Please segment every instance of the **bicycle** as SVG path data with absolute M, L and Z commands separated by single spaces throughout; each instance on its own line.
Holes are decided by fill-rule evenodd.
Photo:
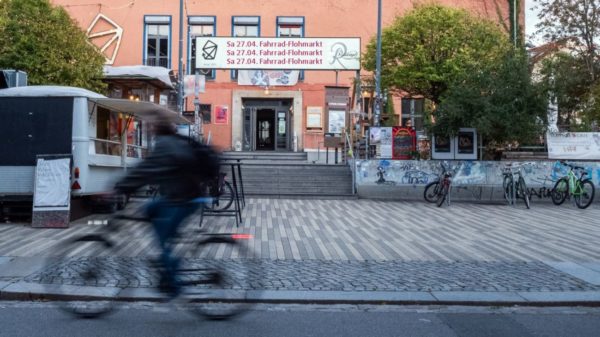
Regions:
M 452 176 L 452 174 L 448 171 L 443 163 L 441 163 L 442 171 L 439 176 L 437 180 L 426 185 L 424 192 L 424 196 L 425 200 L 432 203 L 436 203 L 438 207 L 442 207 L 441 206 L 446 199 L 448 206 L 450 202 L 449 194 Z
M 124 289 L 131 287 L 164 287 L 160 280 L 161 265 L 156 258 L 120 256 L 118 239 L 123 237 L 120 231 L 122 221 L 148 222 L 149 219 L 125 213 L 127 210 L 116 213 L 94 232 L 73 238 L 53 252 L 46 262 L 46 268 L 36 276 L 38 282 L 43 284 L 49 299 L 59 300 L 59 308 L 80 318 L 95 318 L 109 313 L 116 309 L 118 302 L 127 300 L 126 294 L 120 296 Z M 176 236 L 170 243 L 174 254 L 181 260 L 177 273 L 178 284 L 182 289 L 177 301 L 192 313 L 211 319 L 227 319 L 244 312 L 252 305 L 246 294 L 253 282 L 261 279 L 259 264 L 247 242 L 252 236 L 247 234 L 233 233 L 213 233 L 198 229 L 190 219 L 182 223 Z M 88 295 L 83 299 L 75 299 L 71 294 L 82 287 L 94 295 Z M 217 252 L 226 252 L 236 260 L 214 259 Z M 196 198 L 191 203 L 211 203 L 211 198 Z M 158 298 L 163 302 L 168 302 L 169 297 L 165 295 Z
M 516 205 L 516 199 L 519 198 L 523 199 L 527 209 L 530 209 L 530 201 L 531 197 L 530 192 L 526 185 L 525 180 L 522 174 L 522 169 L 521 165 L 515 166 L 511 163 L 505 165 L 505 167 L 502 172 L 503 176 L 503 185 L 504 197 L 509 205 Z M 517 178 L 515 182 L 515 175 L 517 175 Z
M 560 161 L 561 164 L 569 167 L 570 168 L 566 176 L 559 179 L 554 186 L 551 197 L 554 204 L 557 205 L 561 205 L 567 198 L 573 197 L 578 208 L 583 209 L 587 208 L 593 201 L 595 193 L 595 187 L 590 178 L 584 178 L 588 175 L 584 168 L 579 166 L 575 166 L 564 161 Z M 580 171 L 580 175 L 578 178 L 574 171 Z
M 220 211 L 224 211 L 230 208 L 234 200 L 234 191 L 232 186 L 229 182 L 225 180 L 226 173 L 221 172 L 218 177 L 206 183 L 202 189 L 204 191 L 213 199 L 209 202 L 201 205 L 198 214 L 199 221 L 198 222 L 201 228 L 204 216 L 203 215 L 204 210 L 209 210 L 218 212 Z

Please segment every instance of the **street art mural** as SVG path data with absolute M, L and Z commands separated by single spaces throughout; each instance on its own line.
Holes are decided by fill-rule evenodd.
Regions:
M 502 186 L 502 171 L 508 162 L 486 161 L 449 161 L 432 160 L 428 161 L 406 160 L 357 160 L 356 167 L 356 182 L 358 186 L 372 185 L 417 186 L 424 185 L 436 180 L 442 171 L 442 162 L 449 171 L 453 172 L 453 188 L 470 191 L 474 196 L 481 193 L 481 186 Z M 569 167 L 557 161 L 532 161 L 530 162 L 514 162 L 514 165 L 520 165 L 524 177 L 532 195 L 541 198 L 549 198 L 552 189 L 557 180 L 567 175 Z M 583 167 L 596 186 L 600 186 L 600 162 L 569 162 L 570 164 Z

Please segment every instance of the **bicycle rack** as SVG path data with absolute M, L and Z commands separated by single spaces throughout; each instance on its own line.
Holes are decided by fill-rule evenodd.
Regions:
M 221 210 L 203 209 L 203 216 L 235 216 L 236 220 L 236 227 L 239 227 L 239 224 L 243 221 L 242 216 L 242 211 L 245 206 L 245 196 L 243 187 L 243 183 L 241 171 L 241 164 L 240 159 L 237 159 L 237 162 L 222 163 L 222 165 L 226 165 L 230 166 L 231 170 L 232 185 L 234 196 L 233 205 L 234 209 L 229 208 Z M 239 185 L 237 184 L 239 179 Z

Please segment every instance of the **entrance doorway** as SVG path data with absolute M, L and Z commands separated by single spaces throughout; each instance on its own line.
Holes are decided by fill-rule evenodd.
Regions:
M 256 137 L 256 150 L 275 150 L 275 136 L 274 138 L 275 130 L 274 119 L 275 111 L 272 109 L 257 109 L 256 114 L 256 123 L 257 127 L 256 128 L 257 132 Z
M 292 129 L 291 113 L 292 99 L 287 99 L 271 100 L 243 99 L 244 111 L 244 126 L 243 147 L 244 151 L 291 151 L 291 136 L 289 130 Z

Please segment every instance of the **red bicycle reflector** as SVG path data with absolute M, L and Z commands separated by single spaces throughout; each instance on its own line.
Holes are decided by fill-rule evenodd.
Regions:
M 251 234 L 233 234 L 231 235 L 232 239 L 237 240 L 245 240 L 252 239 L 253 237 L 253 235 Z
M 79 185 L 78 181 L 76 181 L 72 184 L 71 189 L 74 190 L 80 190 L 81 188 L 80 183 Z

